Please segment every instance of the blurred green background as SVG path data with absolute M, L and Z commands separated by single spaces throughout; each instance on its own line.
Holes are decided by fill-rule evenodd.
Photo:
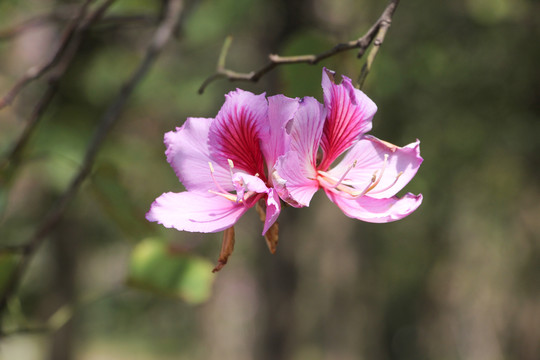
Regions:
M 368 224 L 347 218 L 322 194 L 317 194 L 309 209 L 286 208 L 280 217 L 280 242 L 277 253 L 271 256 L 261 235 L 262 225 L 252 210 L 236 226 L 236 248 L 226 267 L 215 276 L 210 273 L 221 246 L 220 234 L 183 233 L 145 222 L 144 215 L 152 201 L 163 192 L 183 190 L 164 157 L 163 134 L 182 124 L 186 117 L 214 117 L 223 103 L 225 93 L 237 87 L 259 93 L 323 97 L 320 85 L 322 65 L 355 79 L 363 66 L 352 50 L 315 65 L 293 65 L 277 68 L 256 84 L 215 81 L 199 96 L 197 88 L 214 71 L 225 36 L 234 36 L 226 66 L 246 73 L 265 64 L 268 53 L 287 55 L 317 53 L 362 35 L 380 15 L 387 2 L 371 0 L 215 0 L 188 1 L 181 29 L 140 85 L 101 150 L 89 179 L 85 182 L 57 228 L 51 232 L 30 265 L 1 325 L 0 359 L 116 359 L 291 359 L 295 360 L 344 359 L 507 359 L 538 360 L 540 354 L 540 2 L 533 0 L 402 0 L 363 90 L 379 105 L 371 134 L 401 146 L 420 138 L 424 164 L 405 190 L 425 195 L 422 207 L 405 219 L 391 224 Z M 142 57 L 156 23 L 110 25 L 91 28 L 13 174 L 0 173 L 0 248 L 24 243 L 75 174 L 101 115 Z M 4 95 L 27 69 L 46 60 L 58 44 L 67 16 L 59 16 L 14 38 L 0 40 L 0 94 Z M 38 80 L 25 89 L 12 106 L 0 111 L 0 153 L 5 153 L 22 130 L 27 117 L 46 85 Z M 72 14 L 79 2 L 44 0 L 0 1 L 0 30 L 9 28 L 35 15 L 52 12 Z M 117 0 L 108 14 L 157 16 L 161 2 L 148 0 Z M 4 282 L 16 257 L 0 252 L 0 286 Z

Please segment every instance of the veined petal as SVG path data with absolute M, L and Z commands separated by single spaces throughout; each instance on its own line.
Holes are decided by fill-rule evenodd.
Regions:
M 263 229 L 262 235 L 265 235 L 268 230 L 276 221 L 279 215 L 281 210 L 280 199 L 278 194 L 275 189 L 271 188 L 268 192 L 268 195 L 266 205 L 266 217 Z
M 311 97 L 305 97 L 301 102 L 297 111 L 287 130 L 290 137 L 290 150 L 297 153 L 301 161 L 305 163 L 305 167 L 311 166 L 315 171 L 316 163 L 316 158 L 319 145 L 324 125 L 325 113 L 324 107 L 315 99 Z
M 225 168 L 220 165 L 215 163 L 212 159 L 208 145 L 208 136 L 210 127 L 214 119 L 202 118 L 188 118 L 183 126 L 165 134 L 164 141 L 167 148 L 165 153 L 168 161 L 179 179 L 183 183 L 187 190 L 194 191 L 218 190 L 212 178 L 209 162 L 213 162 L 214 173 L 214 177 L 219 185 L 226 190 L 232 190 L 233 188 L 228 167 Z
M 416 195 L 408 193 L 401 198 L 394 197 L 383 199 L 377 199 L 365 196 L 354 199 L 350 199 L 325 189 L 328 196 L 347 216 L 368 222 L 375 223 L 386 223 L 402 219 L 416 210 L 422 202 L 422 194 Z
M 340 163 L 328 172 L 334 179 L 341 179 L 344 173 L 348 171 L 342 183 L 353 187 L 360 192 L 372 187 L 366 194 L 370 197 L 379 199 L 388 198 L 394 195 L 404 187 L 414 176 L 418 170 L 423 160 L 420 155 L 419 140 L 404 147 L 399 147 L 371 136 L 363 136 L 347 153 Z
M 312 164 L 300 158 L 299 154 L 293 150 L 280 157 L 276 166 L 276 170 L 273 175 L 284 188 L 280 193 L 281 198 L 286 202 L 295 207 L 305 206 L 309 206 L 310 201 L 314 194 L 319 188 L 319 184 L 316 172 Z M 274 186 L 279 190 L 279 186 Z
M 376 104 L 361 91 L 354 88 L 350 79 L 346 76 L 342 76 L 343 80 L 339 86 L 334 83 L 334 73 L 325 68 L 323 71 L 322 85 L 324 94 L 324 100 L 327 111 L 326 120 L 322 137 L 321 146 L 324 153 L 323 159 L 319 167 L 320 170 L 327 170 L 334 160 L 348 148 L 352 145 L 365 133 L 371 130 L 372 125 L 371 121 L 377 110 Z
M 265 130 L 267 118 L 268 105 L 264 94 L 257 95 L 238 89 L 227 94 L 225 102 L 210 127 L 209 138 L 209 144 L 210 152 L 217 163 L 224 167 L 228 166 L 227 161 L 232 159 L 235 168 L 243 170 L 251 174 L 259 173 L 263 177 L 263 156 L 260 146 L 261 137 Z
M 293 117 L 299 106 L 299 100 L 286 97 L 282 95 L 276 95 L 268 98 L 268 125 L 264 135 L 264 139 L 261 143 L 261 147 L 267 164 L 268 173 L 271 173 L 278 158 L 285 153 L 288 147 L 289 137 L 285 135 L 285 126 Z
M 208 233 L 221 231 L 234 225 L 237 221 L 249 208 L 243 205 L 217 195 L 189 191 L 178 193 L 169 192 L 163 194 L 155 200 L 146 216 L 146 220 L 157 222 L 168 228 L 174 228 L 181 231 L 199 232 Z

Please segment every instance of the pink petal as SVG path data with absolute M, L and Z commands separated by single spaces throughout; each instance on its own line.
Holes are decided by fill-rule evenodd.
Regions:
M 265 194 L 268 192 L 268 188 L 262 180 L 258 177 L 239 172 L 234 174 L 233 178 L 233 182 L 237 193 L 237 202 L 244 198 L 245 190 L 250 191 L 261 194 Z
M 341 179 L 342 176 L 352 165 L 356 160 L 356 166 L 348 172 L 343 182 L 350 185 L 361 192 L 371 185 L 374 174 L 378 184 L 366 194 L 370 197 L 380 199 L 392 197 L 405 186 L 414 176 L 418 170 L 423 160 L 420 155 L 419 144 L 419 140 L 404 147 L 399 147 L 378 139 L 372 136 L 365 136 L 351 148 L 343 159 L 336 167 L 329 171 L 330 175 L 337 179 Z M 388 156 L 385 166 L 385 155 Z
M 278 217 L 280 213 L 281 208 L 279 195 L 275 189 L 269 189 L 268 194 L 267 200 L 266 217 L 263 230 L 262 235 L 265 235 L 269 228 L 274 224 Z
M 299 154 L 294 151 L 290 151 L 279 159 L 277 164 L 275 173 L 273 175 L 273 180 L 275 188 L 279 191 L 280 197 L 286 202 L 295 207 L 305 206 L 309 206 L 310 201 L 314 194 L 319 188 L 319 182 L 316 180 L 317 176 L 312 164 L 300 158 Z
M 368 222 L 375 223 L 384 223 L 399 220 L 410 214 L 418 208 L 422 201 L 422 194 L 416 195 L 408 193 L 401 198 L 394 197 L 383 199 L 375 199 L 367 196 L 363 196 L 355 199 L 349 199 L 330 191 L 326 191 L 328 196 L 347 216 Z
M 233 160 L 235 168 L 243 170 L 251 174 L 259 173 L 264 177 L 263 156 L 260 147 L 260 141 L 267 125 L 267 113 L 268 107 L 265 94 L 255 95 L 249 92 L 238 89 L 226 95 L 226 100 L 210 127 L 209 142 L 211 153 L 217 163 L 224 167 L 228 166 L 227 159 Z
M 286 124 L 292 119 L 299 106 L 299 100 L 286 97 L 282 95 L 276 95 L 268 98 L 268 125 L 264 135 L 264 139 L 261 143 L 261 147 L 266 160 L 269 174 L 271 173 L 276 162 L 279 157 L 284 154 L 288 145 L 288 137 L 284 136 Z
M 249 208 L 220 196 L 207 193 L 189 191 L 178 193 L 169 192 L 163 194 L 155 200 L 146 216 L 146 220 L 157 222 L 168 228 L 174 228 L 181 231 L 200 232 L 206 233 L 213 232 L 219 232 L 234 225 L 237 221 Z
M 316 157 L 324 123 L 324 119 L 325 115 L 323 106 L 315 99 L 310 97 L 306 97 L 301 101 L 292 121 L 287 124 L 287 130 L 290 143 L 289 145 L 290 149 L 286 154 L 280 157 L 276 165 L 276 171 L 272 173 L 272 181 L 274 186 L 283 200 L 294 207 L 308 206 L 313 194 L 317 191 L 318 187 L 316 168 Z
M 208 135 L 211 124 L 215 119 L 199 118 L 188 118 L 182 127 L 165 134 L 164 141 L 167 148 L 165 153 L 168 161 L 179 179 L 189 191 L 206 191 L 210 189 L 217 190 L 211 175 L 210 167 L 208 163 L 212 162 L 215 171 L 213 175 L 222 188 L 229 190 L 233 190 L 229 170 L 215 163 L 212 159 L 208 145 Z
M 318 149 L 324 125 L 325 113 L 324 107 L 315 99 L 311 97 L 305 97 L 301 102 L 288 131 L 290 138 L 290 149 L 298 154 L 301 161 L 305 163 L 304 167 L 309 167 L 313 168 L 313 174 L 315 173 L 316 159 Z
M 344 76 L 341 85 L 335 85 L 333 77 L 334 73 L 326 69 L 323 69 L 323 75 L 322 84 L 324 95 L 324 100 L 327 111 L 327 115 L 323 133 L 321 145 L 324 153 L 324 157 L 319 167 L 322 170 L 326 170 L 331 165 L 333 161 L 365 133 L 371 130 L 372 125 L 371 121 L 377 110 L 376 104 L 361 91 L 354 88 L 350 79 Z

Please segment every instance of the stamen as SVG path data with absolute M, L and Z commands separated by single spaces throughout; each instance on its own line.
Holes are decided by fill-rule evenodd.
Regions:
M 223 193 L 228 193 L 227 191 L 223 189 L 223 187 L 219 184 L 215 178 L 214 174 L 214 170 L 213 166 L 211 162 L 208 162 L 210 168 L 211 174 L 212 179 L 218 190 L 222 192 Z M 212 192 L 211 190 L 208 191 Z
M 394 186 L 397 182 L 401 175 L 403 175 L 403 173 L 401 170 L 396 176 L 393 182 L 388 186 L 382 189 L 374 191 L 376 192 L 374 193 L 378 193 L 383 192 L 389 189 Z
M 226 192 L 219 192 L 212 190 L 208 190 L 208 192 L 221 196 L 231 201 L 236 202 L 237 202 L 237 197 L 234 195 L 230 193 Z
M 354 162 L 348 166 L 347 170 L 344 173 L 338 181 L 333 187 L 333 188 L 337 188 L 343 181 L 352 168 L 354 168 L 357 164 L 357 160 L 354 160 Z
M 235 194 L 233 194 L 223 188 L 217 181 L 214 175 L 214 169 L 212 163 L 208 162 L 211 174 L 212 179 L 218 191 L 212 190 L 207 191 L 213 194 L 218 195 L 226 199 L 236 203 L 241 203 L 245 206 L 251 206 L 252 203 L 248 204 L 247 201 L 255 195 L 257 195 L 257 193 L 253 191 L 243 192 L 245 191 L 243 188 Z M 234 164 L 232 160 L 228 159 L 230 173 L 232 182 L 234 187 L 237 188 L 235 183 L 232 180 L 233 175 L 232 169 L 234 168 Z M 241 179 L 237 184 L 242 187 L 245 185 Z M 254 175 L 259 177 L 259 174 Z
M 389 155 L 387 154 L 385 154 L 384 158 L 384 162 L 379 176 L 374 183 L 373 181 L 372 185 L 367 189 L 366 193 L 370 191 L 377 186 L 382 178 L 383 175 L 386 167 L 387 166 L 387 162 Z M 376 175 L 377 170 L 373 175 L 372 180 L 377 176 Z
M 326 188 L 334 192 L 340 191 L 349 195 L 354 198 L 362 196 L 374 189 L 380 182 L 387 166 L 389 155 L 385 153 L 384 158 L 384 162 L 381 168 L 374 171 L 369 184 L 361 191 L 358 191 L 352 188 L 348 185 L 344 183 L 345 178 L 349 171 L 356 166 L 356 160 L 351 164 L 338 181 L 325 171 L 318 171 L 318 180 L 330 185 Z M 400 172 L 396 177 L 393 183 L 383 189 L 376 191 L 379 192 L 385 191 L 394 186 L 403 172 Z
M 232 160 L 231 159 L 227 159 L 229 166 L 229 170 L 231 178 L 232 185 L 234 186 L 234 182 L 233 179 L 234 175 L 233 172 L 234 164 Z

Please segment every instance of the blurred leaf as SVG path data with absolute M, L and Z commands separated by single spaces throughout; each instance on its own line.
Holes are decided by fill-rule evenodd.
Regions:
M 172 251 L 166 243 L 158 239 L 148 238 L 139 243 L 132 252 L 129 270 L 129 284 L 133 286 L 170 295 L 177 296 L 189 303 L 196 304 L 206 301 L 210 295 L 214 277 L 212 273 L 213 265 L 208 260 L 188 254 Z
M 72 306 L 68 305 L 64 305 L 57 310 L 48 320 L 48 325 L 54 332 L 62 328 L 73 316 L 73 310 Z
M 104 163 L 97 167 L 92 177 L 91 188 L 99 204 L 111 219 L 127 234 L 133 237 L 139 238 L 150 233 L 151 229 L 150 225 L 143 217 L 142 212 L 138 212 L 126 189 L 122 184 L 117 169 L 111 163 Z
M 12 274 L 19 260 L 20 256 L 16 254 L 4 253 L 0 253 L 0 293 L 3 293 L 4 289 Z

